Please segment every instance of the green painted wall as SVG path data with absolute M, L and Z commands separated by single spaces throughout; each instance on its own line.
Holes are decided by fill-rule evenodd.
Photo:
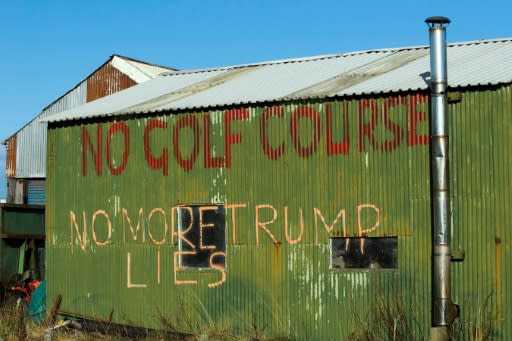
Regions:
M 0 282 L 4 282 L 12 280 L 13 275 L 22 274 L 26 270 L 31 270 L 33 277 L 44 278 L 44 246 L 45 224 L 45 210 L 43 206 L 0 204 Z
M 23 240 L 16 240 L 0 239 L 0 281 L 5 282 L 11 279 L 13 275 L 18 274 L 19 268 L 20 250 L 25 250 L 21 248 L 23 244 Z
M 225 329 L 250 336 L 257 329 L 267 335 L 287 335 L 299 339 L 340 340 L 368 328 L 376 330 L 386 314 L 401 316 L 411 339 L 428 338 L 430 326 L 430 203 L 428 132 L 428 98 L 425 93 L 358 99 L 308 102 L 142 117 L 134 116 L 115 121 L 89 121 L 82 124 L 50 126 L 48 138 L 47 203 L 47 258 L 48 304 L 61 294 L 65 311 L 106 320 L 111 313 L 115 322 L 160 328 L 162 316 L 183 330 Z M 509 217 L 506 204 L 510 200 L 510 162 L 507 158 L 507 147 L 511 142 L 510 124 L 511 101 L 510 86 L 490 90 L 463 92 L 463 100 L 450 106 L 454 246 L 466 250 L 466 261 L 453 265 L 453 297 L 462 305 L 463 321 L 469 320 L 469 305 L 479 307 L 490 294 L 503 317 L 510 310 L 506 293 L 510 253 L 505 224 Z M 176 205 L 219 203 L 226 205 L 226 269 L 183 270 L 174 262 L 178 247 Z M 330 236 L 360 236 L 375 237 L 398 237 L 398 270 L 330 270 Z M 512 335 L 505 323 L 497 327 L 502 335 Z M 140 218 L 140 230 L 134 239 L 130 226 L 135 229 Z
M 1 227 L 0 232 L 7 235 L 17 235 L 44 236 L 45 232 L 45 220 L 44 207 L 39 206 L 26 206 L 4 205 L 0 207 Z

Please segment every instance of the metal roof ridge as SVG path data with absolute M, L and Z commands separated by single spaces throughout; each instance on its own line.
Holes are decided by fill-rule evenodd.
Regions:
M 185 74 L 203 73 L 227 70 L 237 68 L 250 67 L 264 65 L 273 65 L 291 63 L 309 62 L 319 60 L 337 58 L 342 58 L 373 53 L 392 53 L 401 51 L 427 49 L 429 48 L 428 44 L 423 45 L 417 45 L 388 48 L 380 48 L 330 54 L 319 55 L 272 60 L 250 63 L 238 64 L 222 66 L 202 68 L 178 70 L 175 72 L 164 73 L 160 76 L 177 76 Z M 486 39 L 448 43 L 448 47 L 473 45 L 480 44 L 496 43 L 512 41 L 512 37 L 507 38 L 496 38 Z
M 293 63 L 297 63 L 308 62 L 327 59 L 350 57 L 350 56 L 364 54 L 386 52 L 393 52 L 400 49 L 375 49 L 373 50 L 333 54 L 329 54 L 304 57 L 300 57 L 285 59 L 271 60 L 252 63 L 238 64 L 214 67 L 203 68 L 184 70 L 179 70 L 176 72 L 166 72 L 160 75 L 163 76 L 177 76 L 186 74 L 203 73 L 229 70 L 239 68 L 253 67 L 269 65 L 273 65 Z M 407 50 L 411 48 L 405 48 L 402 50 Z
M 464 41 L 460 41 L 456 42 L 448 43 L 448 47 L 461 46 L 477 45 L 481 44 L 502 43 L 508 42 L 512 42 L 512 37 L 505 37 L 503 38 L 489 38 L 476 40 Z
M 120 72 L 126 75 L 131 79 L 138 84 L 139 83 L 146 81 L 152 78 L 149 74 L 143 71 L 137 64 L 141 64 L 130 60 L 119 57 L 114 55 L 112 59 L 112 66 Z
M 174 71 L 178 71 L 178 69 L 171 67 L 158 64 L 151 63 L 137 59 L 130 57 L 125 56 L 120 54 L 115 53 L 110 57 L 117 57 L 123 59 L 127 61 L 133 62 L 146 65 L 151 66 L 162 68 Z

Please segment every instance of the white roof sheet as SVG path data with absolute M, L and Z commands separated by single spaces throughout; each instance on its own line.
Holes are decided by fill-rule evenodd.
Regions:
M 178 72 L 163 74 L 151 80 L 112 95 L 52 116 L 46 119 L 51 122 L 103 116 L 171 111 L 286 100 L 359 95 L 428 89 L 430 67 L 428 46 L 415 47 L 377 50 L 307 58 L 285 60 L 221 68 Z M 449 44 L 448 49 L 448 82 L 450 88 L 508 83 L 512 82 L 512 38 Z
M 166 72 L 176 71 L 174 69 L 146 63 L 125 57 L 116 55 L 112 56 L 112 65 L 116 68 L 121 72 L 127 75 L 137 83 L 141 83 L 154 78 L 159 75 Z

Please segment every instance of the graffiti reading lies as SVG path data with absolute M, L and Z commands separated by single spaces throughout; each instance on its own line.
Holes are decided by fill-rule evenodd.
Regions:
M 426 123 L 427 117 L 426 112 L 419 110 L 419 106 L 428 103 L 427 96 L 394 97 L 381 102 L 370 99 L 364 99 L 358 102 L 356 112 L 349 112 L 348 102 L 341 102 L 341 112 L 336 112 L 336 119 L 344 121 L 342 128 L 333 129 L 335 114 L 330 103 L 324 104 L 323 113 L 311 106 L 298 106 L 285 116 L 286 106 L 266 107 L 259 116 L 259 125 L 255 125 L 259 131 L 259 143 L 264 154 L 269 160 L 278 160 L 286 153 L 295 153 L 304 159 L 316 153 L 322 140 L 325 142 L 327 156 L 343 155 L 352 151 L 361 153 L 371 151 L 391 152 L 401 145 L 405 144 L 410 147 L 428 144 L 428 135 L 418 133 L 418 125 Z M 189 114 L 179 115 L 173 125 L 169 122 L 160 118 L 149 119 L 143 129 L 142 142 L 145 161 L 148 167 L 162 172 L 164 176 L 168 176 L 172 158 L 183 171 L 190 171 L 197 163 L 201 152 L 203 157 L 202 168 L 231 168 L 233 159 L 232 146 L 242 142 L 242 133 L 233 131 L 232 122 L 248 121 L 250 117 L 249 109 L 244 108 L 226 110 L 223 115 L 224 154 L 214 155 L 213 149 L 211 116 L 207 113 L 201 116 Z M 98 123 L 95 129 L 83 126 L 81 131 L 82 175 L 88 176 L 88 161 L 91 155 L 97 176 L 103 174 L 104 163 L 111 175 L 121 175 L 129 163 L 131 134 L 129 125 L 124 122 L 111 122 L 107 128 Z M 271 141 L 269 132 L 274 130 L 276 120 L 287 120 L 288 132 L 283 132 L 281 141 Z M 407 127 L 401 126 L 392 120 L 390 113 L 398 107 L 407 107 Z M 155 134 L 164 132 L 172 138 L 172 146 L 154 147 L 151 143 L 151 137 Z M 192 134 L 192 146 L 183 153 L 183 137 L 185 130 Z M 388 137 L 383 141 L 378 141 L 375 135 L 375 130 L 384 128 Z M 116 150 L 113 157 L 112 143 L 113 139 L 121 139 L 121 150 Z M 352 120 L 356 120 L 357 132 L 351 137 L 349 126 Z M 310 131 L 301 130 L 300 126 L 307 126 Z
M 333 234 L 345 237 L 350 235 L 359 237 L 361 254 L 365 253 L 364 238 L 379 228 L 381 220 L 381 209 L 373 204 L 357 204 L 357 220 L 349 224 L 347 220 L 347 212 L 344 208 L 339 210 L 334 219 L 328 219 L 321 210 L 315 207 L 310 210 L 299 209 L 292 213 L 287 205 L 281 208 L 268 204 L 259 204 L 251 207 L 246 203 L 222 205 L 229 214 L 230 233 L 226 233 L 223 222 L 219 225 L 209 218 L 211 212 L 218 210 L 218 205 L 204 206 L 200 207 L 197 215 L 193 215 L 191 206 L 181 205 L 165 209 L 158 207 L 146 212 L 142 207 L 136 212 L 129 212 L 126 208 L 121 208 L 117 219 L 103 209 L 91 213 L 84 210 L 78 214 L 73 211 L 69 212 L 70 226 L 70 245 L 72 251 L 76 248 L 85 252 L 95 247 L 100 248 L 115 247 L 116 241 L 125 244 L 129 241 L 141 245 L 151 245 L 156 247 L 156 258 L 152 261 L 146 257 L 136 260 L 144 263 L 144 268 L 153 267 L 155 274 L 154 283 L 161 284 L 162 278 L 162 270 L 169 268 L 162 264 L 162 252 L 172 254 L 174 285 L 196 285 L 198 280 L 181 277 L 190 269 L 183 261 L 183 256 L 195 256 L 208 250 L 208 255 L 202 267 L 217 272 L 219 279 L 208 284 L 209 288 L 220 287 L 227 279 L 225 268 L 226 250 L 225 245 L 227 241 L 232 245 L 240 244 L 239 219 L 241 215 L 249 215 L 253 218 L 254 225 L 249 227 L 252 231 L 256 245 L 271 243 L 278 246 L 284 243 L 290 245 L 309 244 L 322 245 L 327 237 Z M 127 251 L 126 256 L 126 288 L 146 288 L 149 284 L 140 280 L 141 276 L 135 273 L 133 265 L 135 255 Z M 313 219 L 313 237 L 307 241 L 305 218 Z M 180 226 L 180 211 L 190 212 L 186 226 Z M 209 238 L 208 234 L 222 228 L 221 238 Z M 297 215 L 299 223 L 294 225 L 289 222 L 292 214 Z M 114 236 L 121 230 L 121 239 Z

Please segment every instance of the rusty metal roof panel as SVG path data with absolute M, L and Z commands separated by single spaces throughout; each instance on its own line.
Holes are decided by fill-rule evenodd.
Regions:
M 231 105 L 268 102 L 299 99 L 307 99 L 385 93 L 427 89 L 429 82 L 429 59 L 428 46 L 378 50 L 262 63 L 222 68 L 165 74 L 147 82 L 89 105 L 84 106 L 50 117 L 47 121 L 61 121 L 99 116 L 111 116 L 121 114 L 148 113 L 172 110 L 174 111 L 201 108 L 208 108 Z M 449 83 L 451 88 L 507 83 L 512 82 L 512 39 L 502 39 L 450 44 L 448 49 Z
M 97 115 L 97 113 L 106 113 L 110 115 L 131 111 L 144 105 L 148 107 L 171 98 L 175 100 L 183 96 L 191 95 L 210 86 L 211 82 L 215 82 L 216 77 L 227 71 L 222 69 L 209 71 L 179 74 L 160 76 L 151 81 L 146 82 L 139 85 L 99 99 L 78 108 L 57 114 L 48 119 L 48 121 L 60 120 L 77 119 L 82 118 L 82 114 L 91 117 L 105 115 Z

